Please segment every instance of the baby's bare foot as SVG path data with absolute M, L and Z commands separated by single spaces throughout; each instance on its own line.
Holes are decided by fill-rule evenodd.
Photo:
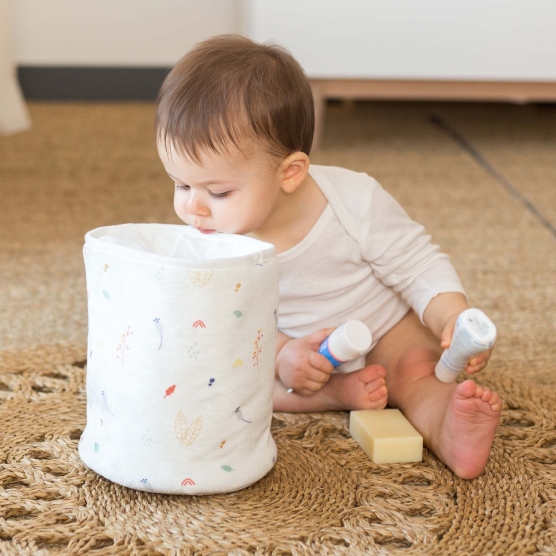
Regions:
M 387 402 L 387 389 L 385 382 L 386 371 L 382 366 L 376 365 L 371 365 L 359 370 L 348 373 L 341 373 L 333 374 L 323 390 L 328 398 L 331 409 L 359 410 L 364 409 L 381 409 L 385 407 Z
M 461 478 L 470 479 L 478 477 L 483 471 L 488 459 L 499 420 L 503 403 L 498 394 L 477 384 L 471 380 L 467 380 L 457 386 L 449 403 L 445 417 L 440 430 L 438 441 L 435 451 L 444 462 Z

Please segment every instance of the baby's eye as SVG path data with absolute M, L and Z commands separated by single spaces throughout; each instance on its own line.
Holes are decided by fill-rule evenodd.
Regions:
M 227 197 L 231 192 L 232 191 L 229 191 L 221 193 L 216 194 L 209 191 L 210 196 L 217 199 L 222 199 Z
M 181 185 L 175 184 L 175 189 L 176 191 L 181 190 L 188 190 L 190 187 L 187 185 Z

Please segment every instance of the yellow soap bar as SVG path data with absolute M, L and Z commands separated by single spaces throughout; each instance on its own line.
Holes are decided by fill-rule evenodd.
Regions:
M 350 412 L 350 434 L 375 464 L 418 462 L 422 461 L 423 443 L 423 438 L 398 409 L 383 409 L 381 410 L 359 410 Z

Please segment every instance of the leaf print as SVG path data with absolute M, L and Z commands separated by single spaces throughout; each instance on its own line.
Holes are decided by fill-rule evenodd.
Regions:
M 202 416 L 198 416 L 194 421 L 190 427 L 187 430 L 185 437 L 184 444 L 189 447 L 196 439 L 199 435 L 202 425 Z
M 183 413 L 179 411 L 175 421 L 175 433 L 178 440 L 182 444 L 184 443 L 186 432 L 187 434 L 187 421 Z
M 193 285 L 198 286 L 200 290 L 203 287 L 209 282 L 213 275 L 214 270 L 206 271 L 200 270 L 198 271 L 188 271 L 189 276 L 191 281 Z
M 121 359 L 122 363 L 122 369 L 124 365 L 124 357 L 125 353 L 130 347 L 128 343 L 129 339 L 129 336 L 133 335 L 133 332 L 131 330 L 132 325 L 128 325 L 126 331 L 122 335 L 120 343 L 116 349 L 121 354 L 115 357 Z
M 254 351 L 252 359 L 253 361 L 253 366 L 256 366 L 258 371 L 260 370 L 259 367 L 259 354 L 261 353 L 262 349 L 260 343 L 260 342 L 264 335 L 262 333 L 262 328 L 258 330 L 257 338 L 254 343 Z
M 189 427 L 187 425 L 187 421 L 182 411 L 179 411 L 175 423 L 175 433 L 178 440 L 182 445 L 190 446 L 195 441 L 199 435 L 202 427 L 202 416 L 197 417 Z
M 177 385 L 173 385 L 166 389 L 164 398 L 174 393 L 176 386 Z

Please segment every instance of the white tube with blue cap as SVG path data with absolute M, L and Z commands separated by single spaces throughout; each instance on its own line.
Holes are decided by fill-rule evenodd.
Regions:
M 356 358 L 368 351 L 372 343 L 372 336 L 370 330 L 363 322 L 356 320 L 349 320 L 335 330 L 324 340 L 319 348 L 318 352 L 323 355 L 336 367 L 346 362 Z M 292 393 L 294 389 L 290 388 L 286 393 Z
M 336 367 L 346 362 L 356 358 L 363 354 L 370 348 L 372 341 L 372 336 L 370 331 L 366 325 L 362 322 L 357 320 L 349 320 L 334 331 L 324 340 L 319 349 L 319 353 L 323 355 Z

